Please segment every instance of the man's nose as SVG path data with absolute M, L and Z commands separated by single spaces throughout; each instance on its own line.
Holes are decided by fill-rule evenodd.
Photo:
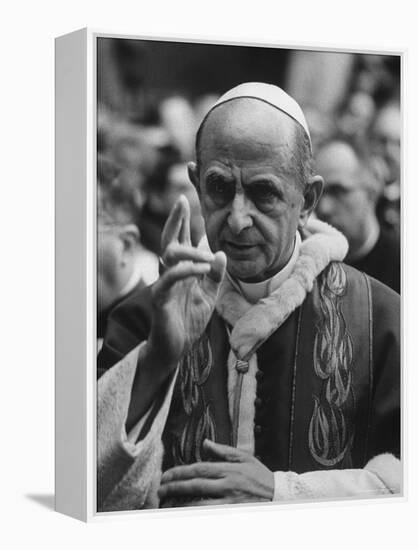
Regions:
M 231 205 L 231 209 L 228 218 L 228 225 L 231 230 L 234 234 L 239 234 L 243 230 L 253 225 L 253 221 L 250 213 L 251 205 L 249 200 L 244 195 L 240 193 L 236 193 Z

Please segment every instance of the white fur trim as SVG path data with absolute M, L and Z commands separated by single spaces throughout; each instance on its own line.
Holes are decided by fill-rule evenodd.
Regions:
M 391 493 L 397 494 L 401 493 L 402 479 L 402 465 L 400 460 L 390 453 L 385 453 L 375 457 L 369 461 L 364 468 L 374 473 L 384 484 Z
M 367 498 L 394 493 L 401 493 L 402 470 L 400 461 L 390 454 L 383 454 L 374 458 L 362 469 L 327 470 L 307 472 L 302 474 L 279 471 L 274 473 L 274 488 L 273 501 L 288 501 L 300 499 L 345 498 L 350 497 Z

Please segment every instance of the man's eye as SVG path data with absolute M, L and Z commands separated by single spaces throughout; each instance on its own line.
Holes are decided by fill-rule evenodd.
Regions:
M 215 198 L 225 201 L 233 199 L 234 193 L 234 185 L 228 182 L 221 180 L 212 180 L 207 182 L 207 190 L 210 195 Z
M 226 194 L 227 190 L 227 186 L 224 183 L 220 182 L 212 182 L 209 187 L 211 192 L 213 193 L 220 194 Z
M 274 186 L 267 184 L 259 184 L 251 186 L 247 190 L 247 195 L 260 211 L 265 212 L 269 212 L 277 207 L 279 203 L 282 196 L 281 192 Z
M 258 185 L 250 190 L 250 194 L 252 199 L 257 202 L 267 202 L 272 201 L 277 198 L 277 194 L 271 186 Z

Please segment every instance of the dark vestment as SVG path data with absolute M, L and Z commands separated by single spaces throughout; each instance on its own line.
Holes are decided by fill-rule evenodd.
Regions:
M 372 250 L 364 257 L 356 261 L 351 262 L 346 260 L 348 264 L 380 281 L 394 290 L 395 292 L 400 293 L 400 244 L 398 234 L 393 230 L 382 228 L 378 239 Z
M 257 350 L 258 369 L 254 424 L 255 454 L 270 470 L 290 470 L 299 473 L 315 470 L 361 468 L 374 456 L 386 452 L 400 456 L 400 441 L 399 296 L 381 283 L 342 263 L 332 262 L 317 278 L 313 288 L 304 301 Z M 215 311 L 203 336 L 182 360 L 163 437 L 165 451 L 163 469 L 203 459 L 202 442 L 207 437 L 222 443 L 231 444 L 231 423 L 228 406 L 228 371 L 226 367 L 230 348 L 225 322 Z M 99 377 L 148 336 L 150 328 L 150 290 L 146 289 L 141 295 L 125 301 L 111 313 L 103 347 L 98 357 L 98 373 Z
M 101 312 L 97 316 L 97 338 L 104 338 L 106 333 L 109 316 L 114 309 L 125 300 L 133 296 L 135 296 L 139 293 L 145 288 L 146 284 L 141 279 L 133 289 L 127 293 L 117 299 L 107 308 Z
M 146 248 L 157 255 L 161 255 L 161 237 L 164 226 L 167 220 L 168 215 L 156 213 L 152 211 L 146 203 L 142 209 L 138 225 L 141 236 L 141 241 Z

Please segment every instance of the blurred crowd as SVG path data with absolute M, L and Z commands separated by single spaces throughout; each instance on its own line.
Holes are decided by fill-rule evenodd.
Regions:
M 304 109 L 313 141 L 314 156 L 317 157 L 323 144 L 333 138 L 342 138 L 352 142 L 357 149 L 362 151 L 363 161 L 374 175 L 375 185 L 376 213 L 380 223 L 399 234 L 400 230 L 400 173 L 401 155 L 400 142 L 401 132 L 400 83 L 399 66 L 392 57 L 373 55 L 358 55 L 353 66 L 346 93 L 342 98 L 335 112 L 327 113 L 320 112 L 309 106 Z
M 205 232 L 197 194 L 187 176 L 187 162 L 193 160 L 195 135 L 200 122 L 218 97 L 213 92 L 191 97 L 184 93 L 144 94 L 144 81 L 139 77 L 135 87 L 126 82 L 123 108 L 117 108 L 99 100 L 97 114 L 98 185 L 98 336 L 103 337 L 108 313 L 121 299 L 157 278 L 161 233 L 171 208 L 180 194 L 185 194 L 191 203 L 191 231 L 193 244 L 197 244 Z M 357 55 L 343 96 L 331 112 L 325 112 L 310 104 L 302 104 L 311 132 L 316 170 L 325 180 L 324 192 L 315 215 L 338 228 L 346 235 L 350 246 L 347 261 L 400 292 L 400 150 L 401 121 L 399 85 L 399 68 L 390 56 Z M 285 88 L 285 82 L 274 82 Z M 136 67 L 128 67 L 134 74 Z
M 98 337 L 103 338 L 109 311 L 130 294 L 155 281 L 158 276 L 158 258 L 161 252 L 161 236 L 164 225 L 170 211 L 180 194 L 184 194 L 191 204 L 191 239 L 196 246 L 205 232 L 197 192 L 189 180 L 187 172 L 187 162 L 194 157 L 194 138 L 198 127 L 204 115 L 217 98 L 213 95 L 201 96 L 194 104 L 181 96 L 172 96 L 163 100 L 145 122 L 130 119 L 112 111 L 103 104 L 98 104 L 97 121 L 98 132 L 97 137 L 98 161 L 97 172 L 98 196 Z

